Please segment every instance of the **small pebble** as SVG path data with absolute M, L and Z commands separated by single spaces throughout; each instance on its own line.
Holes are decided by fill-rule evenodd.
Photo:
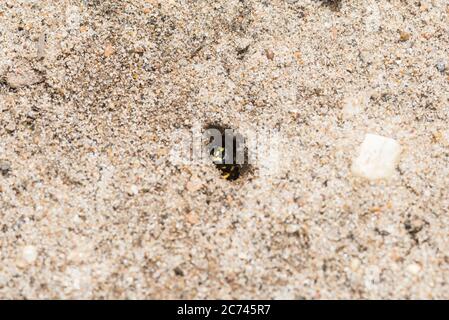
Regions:
M 286 228 L 286 232 L 290 234 L 294 233 L 300 230 L 300 226 L 297 224 L 289 224 Z
M 390 178 L 392 176 L 399 161 L 399 157 L 401 152 L 401 148 L 399 144 L 396 140 L 373 134 L 367 134 L 361 146 L 359 154 L 357 158 L 353 162 L 351 170 L 354 175 L 371 180 L 384 179 Z
M 448 147 L 449 147 L 449 130 L 440 130 L 433 133 L 433 138 L 435 142 L 443 146 Z
M 409 40 L 411 35 L 410 34 L 410 33 L 404 31 L 400 31 L 400 41 L 405 42 Z
M 109 57 L 113 55 L 115 51 L 112 45 L 110 44 L 108 44 L 105 48 L 104 52 L 104 56 L 107 57 Z
M 350 267 L 353 272 L 356 272 L 359 268 L 361 264 L 360 260 L 356 258 L 353 258 L 350 263 Z
M 14 122 L 10 121 L 6 126 L 5 129 L 7 132 L 12 133 L 16 130 L 16 126 Z
M 131 185 L 128 191 L 128 195 L 131 196 L 133 196 L 138 195 L 139 191 L 138 187 L 135 185 Z
M 420 273 L 421 271 L 421 266 L 415 263 L 411 264 L 407 266 L 407 271 L 412 274 L 416 275 Z
M 444 62 L 445 61 L 439 61 L 436 65 L 437 70 L 441 73 L 444 73 L 446 70 L 446 66 Z
M 294 57 L 297 62 L 297 63 L 301 65 L 305 63 L 304 62 L 302 58 L 302 53 L 300 51 L 296 51 L 295 53 L 294 51 Z
M 9 161 L 0 161 L 0 172 L 3 176 L 7 176 L 10 173 L 11 169 L 11 165 Z
M 200 221 L 198 216 L 195 212 L 191 212 L 187 214 L 186 219 L 186 220 L 189 224 L 194 225 L 198 224 Z
M 29 246 L 25 246 L 22 250 L 22 256 L 25 261 L 26 262 L 30 264 L 32 263 L 36 260 L 37 256 L 37 250 L 35 246 L 27 245 Z
M 11 72 L 7 74 L 6 75 L 6 82 L 11 88 L 16 89 L 33 85 L 42 82 L 42 77 L 38 75 L 35 71 L 31 70 L 21 70 L 19 71 Z
M 181 277 L 185 276 L 184 275 L 184 272 L 183 271 L 180 267 L 176 267 L 174 270 L 175 275 Z

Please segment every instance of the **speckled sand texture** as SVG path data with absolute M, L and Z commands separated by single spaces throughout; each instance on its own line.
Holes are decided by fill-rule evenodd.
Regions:
M 447 0 L 402 1 L 398 0 L 342 0 L 340 4 L 316 0 L 197 0 L 1 0 L 0 11 L 0 298 L 154 298 L 285 298 L 449 298 L 449 6 Z M 262 176 L 258 166 L 235 183 L 222 179 L 213 164 L 179 165 L 170 160 L 171 135 L 176 128 L 189 130 L 196 122 L 224 124 L 243 131 L 251 125 L 278 130 L 294 144 L 280 150 L 279 170 Z M 367 133 L 397 140 L 403 152 L 391 178 L 374 182 L 351 174 L 351 166 Z

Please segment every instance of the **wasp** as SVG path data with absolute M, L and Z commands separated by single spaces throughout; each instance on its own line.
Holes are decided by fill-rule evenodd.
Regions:
M 222 178 L 231 181 L 237 180 L 246 169 L 246 163 L 238 163 L 237 158 L 237 152 L 241 152 L 237 142 L 237 136 L 233 134 L 229 134 L 221 128 L 219 128 L 221 135 L 221 143 L 217 143 L 210 151 L 211 158 L 218 170 L 220 170 Z
M 219 147 L 214 150 L 212 154 L 212 159 L 218 169 L 221 171 L 221 175 L 224 179 L 232 181 L 238 179 L 240 176 L 242 166 L 241 165 L 234 162 L 230 164 L 225 162 L 226 156 L 226 149 L 223 147 Z

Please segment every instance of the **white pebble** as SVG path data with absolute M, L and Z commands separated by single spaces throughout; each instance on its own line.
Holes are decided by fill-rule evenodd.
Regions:
M 416 275 L 420 273 L 421 271 L 421 266 L 415 263 L 411 264 L 407 266 L 407 271 L 412 274 Z
M 33 245 L 29 245 L 22 248 L 22 256 L 24 260 L 28 263 L 32 263 L 36 260 L 37 256 L 37 251 L 36 247 L 32 246 Z
M 300 226 L 296 224 L 288 224 L 286 228 L 286 232 L 291 234 L 296 232 L 300 230 Z
M 350 267 L 353 272 L 357 271 L 359 268 L 361 264 L 360 260 L 356 259 L 358 258 L 353 258 L 350 263 Z
M 131 185 L 128 191 L 128 195 L 133 196 L 134 196 L 138 195 L 139 191 L 138 187 L 135 185 Z
M 357 158 L 353 162 L 351 170 L 354 175 L 368 179 L 373 180 L 390 178 L 394 173 L 396 165 L 398 164 L 401 151 L 400 145 L 396 140 L 372 134 L 367 134 L 361 146 L 359 154 Z

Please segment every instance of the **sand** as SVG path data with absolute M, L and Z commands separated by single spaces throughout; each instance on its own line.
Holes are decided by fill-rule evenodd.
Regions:
M 449 298 L 449 133 L 447 125 L 449 118 L 449 7 L 446 0 L 401 1 L 343 0 L 337 4 L 314 0 L 295 1 L 94 0 L 2 0 L 0 10 L 0 298 L 91 299 L 302 299 Z M 225 181 L 211 162 L 178 163 L 172 158 L 174 132 L 212 124 L 220 124 L 246 133 L 249 129 L 274 130 L 283 137 L 276 160 L 256 163 L 236 182 Z M 401 146 L 402 154 L 391 178 L 373 181 L 355 176 L 350 168 L 367 133 L 395 139 Z

